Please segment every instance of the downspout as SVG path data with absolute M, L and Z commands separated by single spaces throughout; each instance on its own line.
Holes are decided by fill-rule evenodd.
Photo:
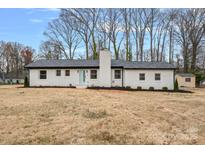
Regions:
M 173 72 L 173 88 L 175 85 L 175 73 L 176 69 L 174 69 Z
M 5 82 L 5 73 L 6 72 L 2 71 L 2 77 L 4 84 Z
M 29 88 L 30 86 L 30 69 L 28 69 L 28 76 Z
M 122 67 L 122 87 L 124 87 L 124 83 L 123 85 L 124 79 L 124 75 L 123 71 L 124 69 Z

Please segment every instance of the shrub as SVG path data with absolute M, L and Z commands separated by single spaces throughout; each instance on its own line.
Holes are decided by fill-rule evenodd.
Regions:
M 164 87 L 161 89 L 167 91 L 169 89 L 166 87 Z
M 154 90 L 154 87 L 149 87 L 149 90 Z
M 138 85 L 137 90 L 142 90 L 142 88 L 143 87 L 139 86 Z
M 16 80 L 16 84 L 19 84 L 19 80 Z
M 107 112 L 105 110 L 101 111 L 95 111 L 97 112 L 91 111 L 89 109 L 87 110 L 86 111 L 83 115 L 84 117 L 92 119 L 98 119 L 103 118 L 107 116 Z
M 178 91 L 179 89 L 178 85 L 178 81 L 176 80 L 175 79 L 174 87 L 174 91 Z
M 25 77 L 24 80 L 24 87 L 29 87 L 29 84 L 28 77 Z
M 201 73 L 195 73 L 196 81 L 196 85 L 199 86 L 201 82 L 201 81 L 205 80 L 205 74 Z
M 131 87 L 130 86 L 126 86 L 126 89 L 131 89 Z

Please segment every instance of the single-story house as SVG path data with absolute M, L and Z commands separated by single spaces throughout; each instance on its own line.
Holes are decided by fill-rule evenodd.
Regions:
M 176 79 L 178 82 L 178 86 L 180 87 L 184 87 L 195 88 L 196 84 L 196 80 L 195 82 L 196 78 L 195 80 L 195 75 L 190 73 L 178 73 L 180 74 L 176 74 Z
M 149 89 L 151 86 L 155 89 L 161 89 L 166 86 L 170 90 L 174 90 L 175 72 L 175 67 L 171 64 L 163 62 L 138 62 L 119 60 L 111 60 L 111 53 L 107 50 L 102 50 L 99 54 L 99 60 L 38 60 L 26 66 L 29 72 L 29 80 L 30 86 L 62 86 L 69 87 L 67 86 L 84 87 L 126 87 L 135 88 L 140 87 L 143 89 Z

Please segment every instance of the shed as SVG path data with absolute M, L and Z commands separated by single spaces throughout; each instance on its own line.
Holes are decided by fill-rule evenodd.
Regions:
M 195 83 L 196 78 L 195 80 L 195 75 L 190 73 L 179 73 L 178 75 L 177 73 L 175 77 L 178 82 L 179 87 L 186 87 L 195 88 L 196 84 Z

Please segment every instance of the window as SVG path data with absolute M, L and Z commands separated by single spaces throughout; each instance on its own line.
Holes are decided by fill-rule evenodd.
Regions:
M 115 70 L 115 79 L 121 79 L 121 70 Z
M 65 76 L 70 76 L 70 70 L 65 70 Z
M 139 76 L 139 80 L 145 80 L 145 73 L 140 73 Z
M 61 76 L 61 70 L 56 70 L 56 76 Z
M 160 73 L 155 73 L 155 80 L 161 80 Z
M 90 74 L 90 78 L 93 79 L 97 79 L 97 70 L 91 70 Z
M 185 78 L 185 82 L 191 82 L 191 78 Z
M 40 73 L 40 79 L 46 79 L 47 77 L 47 71 L 43 70 L 41 70 Z

